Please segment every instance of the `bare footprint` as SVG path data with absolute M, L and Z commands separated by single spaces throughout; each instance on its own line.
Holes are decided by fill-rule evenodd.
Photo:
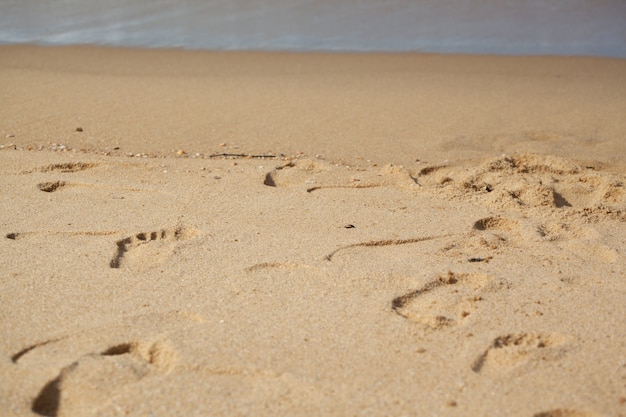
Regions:
M 538 334 L 521 333 L 517 334 L 510 334 L 498 337 L 491 344 L 474 362 L 472 366 L 472 370 L 477 373 L 484 375 L 496 375 L 508 372 L 527 364 L 536 362 L 557 360 L 563 356 L 566 352 L 566 345 L 567 337 L 557 334 Z
M 292 406 L 302 411 L 303 407 L 311 408 L 311 415 L 324 395 L 316 384 L 298 375 L 266 368 L 257 368 L 236 358 L 234 363 L 219 362 L 186 355 L 186 340 L 180 337 L 181 327 L 195 333 L 197 325 L 206 319 L 194 312 L 172 311 L 162 315 L 149 314 L 124 318 L 121 323 L 88 329 L 82 332 L 59 336 L 23 347 L 12 356 L 13 365 L 22 371 L 23 378 L 33 378 L 33 374 L 40 375 L 35 390 L 28 394 L 30 411 L 40 415 L 57 417 L 74 416 L 119 415 L 123 410 L 135 415 L 149 415 L 159 409 L 168 409 L 172 415 L 184 415 L 184 411 L 176 408 L 176 399 L 191 395 L 202 399 L 196 411 L 202 415 L 210 415 L 227 405 L 230 410 L 247 410 L 241 414 L 250 414 L 250 406 L 255 404 L 254 412 L 267 415 L 267 406 L 274 415 L 291 415 Z M 136 398 L 147 391 L 160 392 L 162 386 L 168 386 L 167 392 L 146 402 Z
M 469 236 L 468 240 L 476 245 L 496 249 L 506 245 L 507 243 L 516 241 L 521 242 L 522 230 L 518 221 L 514 219 L 500 216 L 493 216 L 480 219 L 475 222 L 472 227 L 473 231 Z
M 117 187 L 100 184 L 95 184 L 75 182 L 70 182 L 59 180 L 56 181 L 50 181 L 38 183 L 37 188 L 41 191 L 51 193 L 74 187 L 79 187 L 91 189 L 105 189 L 120 191 L 143 192 L 163 192 L 159 190 L 144 189 L 132 187 Z
M 488 216 L 480 219 L 474 222 L 470 232 L 451 242 L 441 250 L 445 252 L 451 251 L 460 256 L 467 256 L 470 261 L 477 259 L 486 260 L 490 259 L 502 249 L 512 243 L 525 241 L 519 237 L 522 237 L 522 231 L 518 220 L 501 216 Z
M 164 374 L 173 367 L 177 359 L 176 353 L 167 341 L 158 341 L 153 343 L 136 342 L 124 343 L 111 346 L 102 352 L 84 355 L 76 361 L 62 369 L 58 376 L 46 384 L 32 403 L 32 411 L 40 415 L 57 417 L 93 414 L 99 408 L 110 398 L 130 384 L 134 384 L 147 377 Z
M 570 202 L 572 206 L 577 208 L 592 207 L 602 205 L 623 205 L 626 194 L 625 179 L 621 176 L 604 172 L 598 172 L 592 171 L 576 177 L 576 181 L 562 181 L 555 183 L 554 187 L 564 199 Z
M 352 189 L 359 189 L 389 186 L 395 186 L 401 188 L 413 188 L 417 186 L 417 182 L 410 172 L 399 166 L 395 166 L 390 164 L 383 167 L 378 171 L 351 168 L 346 166 L 332 165 L 322 161 L 312 160 L 298 160 L 278 167 L 266 174 L 264 184 L 271 187 L 306 186 L 306 191 L 310 193 L 318 190 L 339 188 Z
M 67 173 L 83 171 L 97 166 L 99 165 L 95 163 L 73 162 L 62 163 L 52 164 L 22 172 L 22 174 L 27 174 L 35 172 L 56 172 Z
M 311 184 L 328 181 L 332 179 L 330 173 L 332 166 L 322 161 L 302 160 L 290 162 L 284 165 L 279 166 L 265 175 L 264 184 L 271 187 L 281 187 Z
M 392 307 L 395 312 L 408 320 L 436 330 L 455 325 L 459 325 L 470 318 L 479 307 L 480 303 L 484 301 L 487 293 L 499 290 L 504 287 L 504 283 L 487 275 L 477 274 L 467 274 L 449 272 L 426 284 L 421 288 L 398 297 L 392 301 Z
M 536 227 L 536 235 L 543 241 L 562 241 L 586 239 L 596 239 L 600 237 L 600 234 L 594 229 L 590 227 L 582 227 L 575 225 L 570 222 L 565 222 L 547 222 L 540 224 Z
M 181 241 L 188 240 L 196 236 L 197 232 L 195 229 L 187 227 L 176 227 L 178 228 L 164 229 L 156 231 L 139 233 L 135 235 L 121 239 L 116 242 L 116 250 L 110 262 L 110 267 L 116 269 L 130 267 L 135 264 L 141 264 L 143 259 L 149 259 L 154 263 L 159 263 L 173 251 L 176 242 Z
M 176 348 L 177 334 L 184 328 L 192 329 L 206 319 L 194 312 L 173 310 L 162 314 L 145 314 L 122 317 L 116 323 L 94 328 L 88 328 L 75 333 L 57 335 L 22 347 L 11 356 L 11 361 L 17 372 L 29 379 L 35 378 L 39 387 L 25 396 L 31 400 L 30 410 L 40 415 L 55 416 L 92 415 L 114 397 L 123 396 L 132 384 L 137 390 L 146 384 L 157 383 L 179 365 L 185 355 Z

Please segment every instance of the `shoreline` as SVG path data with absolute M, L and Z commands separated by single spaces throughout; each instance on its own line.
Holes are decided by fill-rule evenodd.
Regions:
M 486 57 L 519 58 L 570 58 L 610 60 L 625 60 L 626 57 L 605 55 L 550 54 L 546 53 L 525 54 L 487 53 L 440 52 L 411 50 L 348 50 L 316 49 L 312 50 L 288 49 L 210 49 L 197 47 L 119 45 L 103 43 L 90 43 L 60 44 L 40 42 L 9 42 L 0 43 L 0 47 L 35 48 L 50 49 L 72 49 L 76 48 L 122 50 L 174 52 L 197 53 L 226 54 L 273 54 L 296 55 L 396 55 L 442 56 L 459 57 Z

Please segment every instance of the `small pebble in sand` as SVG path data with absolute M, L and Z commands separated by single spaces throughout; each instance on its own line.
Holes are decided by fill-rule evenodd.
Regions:
M 181 156 L 185 154 L 185 151 L 182 149 L 180 149 L 175 153 L 179 156 Z
M 83 132 L 83 128 L 81 127 L 77 127 L 76 130 L 78 132 Z

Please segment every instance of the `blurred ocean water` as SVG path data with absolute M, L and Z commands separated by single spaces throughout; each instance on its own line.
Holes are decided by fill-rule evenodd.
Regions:
M 313 0 L 0 0 L 0 43 L 32 43 L 52 45 L 85 44 L 144 47 L 176 47 L 194 49 L 224 50 L 355 51 L 410 51 L 448 53 L 529 55 L 588 55 L 626 58 L 626 0 Z

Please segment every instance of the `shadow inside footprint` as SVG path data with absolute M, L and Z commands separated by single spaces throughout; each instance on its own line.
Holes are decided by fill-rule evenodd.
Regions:
M 86 415 L 90 415 L 126 386 L 133 384 L 150 375 L 162 374 L 172 367 L 176 361 L 176 354 L 166 342 L 157 342 L 152 344 L 136 343 L 124 343 L 112 346 L 99 354 L 88 354 L 62 369 L 58 376 L 44 386 L 32 404 L 31 410 L 39 415 L 56 417 Z
M 274 176 L 272 172 L 270 172 L 266 174 L 264 182 L 264 185 L 272 187 L 276 187 L 276 184 L 274 180 Z
M 561 194 L 555 191 L 553 192 L 554 200 L 554 204 L 557 208 L 568 207 L 572 207 L 572 204 Z
M 56 417 L 58 411 L 60 400 L 60 393 L 59 386 L 60 376 L 59 376 L 45 385 L 40 392 L 34 401 L 31 410 L 35 413 L 44 416 Z

